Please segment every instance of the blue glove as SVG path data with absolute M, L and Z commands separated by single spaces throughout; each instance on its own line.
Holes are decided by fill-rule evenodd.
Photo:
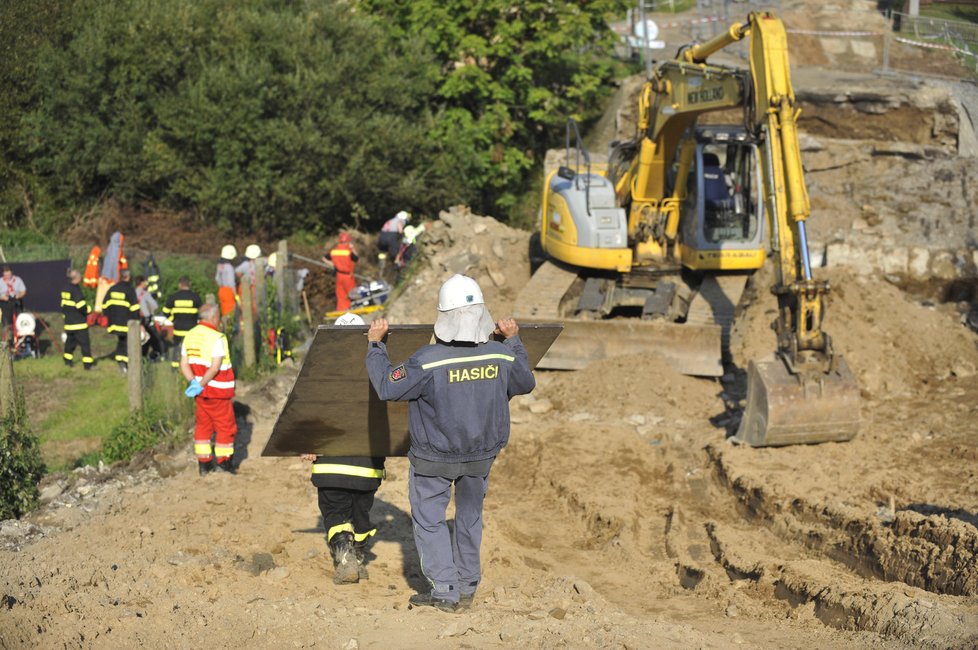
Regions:
M 203 392 L 203 388 L 195 377 L 189 384 L 185 392 L 185 396 L 192 398 L 198 395 Z

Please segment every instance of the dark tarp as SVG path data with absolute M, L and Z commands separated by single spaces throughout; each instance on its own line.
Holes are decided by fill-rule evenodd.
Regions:
M 409 447 L 407 402 L 382 402 L 370 384 L 365 365 L 367 327 L 319 326 L 299 373 L 263 451 L 262 456 L 291 456 L 306 453 L 333 456 L 405 456 Z M 417 350 L 430 342 L 433 334 L 433 325 L 392 325 L 387 338 L 388 354 L 394 366 L 404 362 Z M 526 349 L 531 367 L 535 367 L 556 339 L 563 327 L 558 324 L 520 324 L 520 337 Z
M 24 312 L 60 312 L 60 292 L 67 283 L 67 272 L 72 262 L 68 259 L 59 260 L 32 262 L 9 262 L 13 274 L 20 277 L 24 281 L 26 288 L 26 294 L 24 298 Z

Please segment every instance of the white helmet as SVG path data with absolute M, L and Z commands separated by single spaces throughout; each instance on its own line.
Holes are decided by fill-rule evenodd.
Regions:
M 261 250 L 258 244 L 251 244 L 246 247 L 245 253 L 245 257 L 252 260 L 256 259 L 261 256 Z
M 227 260 L 233 260 L 237 255 L 237 251 L 234 245 L 229 244 L 224 246 L 221 250 L 221 258 Z
M 456 274 L 443 283 L 439 291 L 438 306 L 438 311 L 447 311 L 468 305 L 484 304 L 483 293 L 475 280 L 466 276 Z
M 267 265 L 273 269 L 277 268 L 276 267 L 277 257 L 277 252 L 272 252 L 267 259 Z
M 351 312 L 347 312 L 337 318 L 334 322 L 334 326 L 363 326 L 366 324 L 359 315 Z
M 405 221 L 409 220 L 410 216 L 408 212 L 403 210 L 394 215 L 396 216 L 394 217 L 400 220 Z

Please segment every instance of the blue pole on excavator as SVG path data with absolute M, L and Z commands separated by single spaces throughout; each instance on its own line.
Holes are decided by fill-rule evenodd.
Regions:
M 804 273 L 804 279 L 809 282 L 812 278 L 810 256 L 808 246 L 806 228 L 804 220 L 798 222 L 799 241 L 802 258 Z

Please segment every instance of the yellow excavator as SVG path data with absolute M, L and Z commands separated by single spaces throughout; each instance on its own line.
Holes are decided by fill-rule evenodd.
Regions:
M 821 327 L 828 283 L 813 279 L 805 228 L 810 209 L 797 136 L 798 109 L 790 79 L 786 34 L 781 20 L 769 12 L 755 12 L 707 42 L 683 47 L 674 60 L 659 62 L 641 90 L 636 138 L 612 144 L 605 164 L 592 163 L 574 123 L 569 120 L 564 163 L 548 175 L 543 194 L 539 240 L 543 261 L 519 296 L 514 311 L 517 318 L 536 321 L 565 320 L 565 331 L 540 367 L 574 369 L 600 358 L 660 353 L 685 375 L 722 376 L 730 324 L 750 273 L 762 267 L 770 254 L 775 266 L 779 313 L 773 325 L 778 340 L 774 358 L 749 362 L 747 407 L 734 439 L 754 447 L 850 440 L 859 430 L 859 388 L 849 368 Z M 709 56 L 747 37 L 749 69 L 706 63 Z M 697 123 L 702 114 L 734 109 L 743 120 L 737 125 L 709 125 Z

